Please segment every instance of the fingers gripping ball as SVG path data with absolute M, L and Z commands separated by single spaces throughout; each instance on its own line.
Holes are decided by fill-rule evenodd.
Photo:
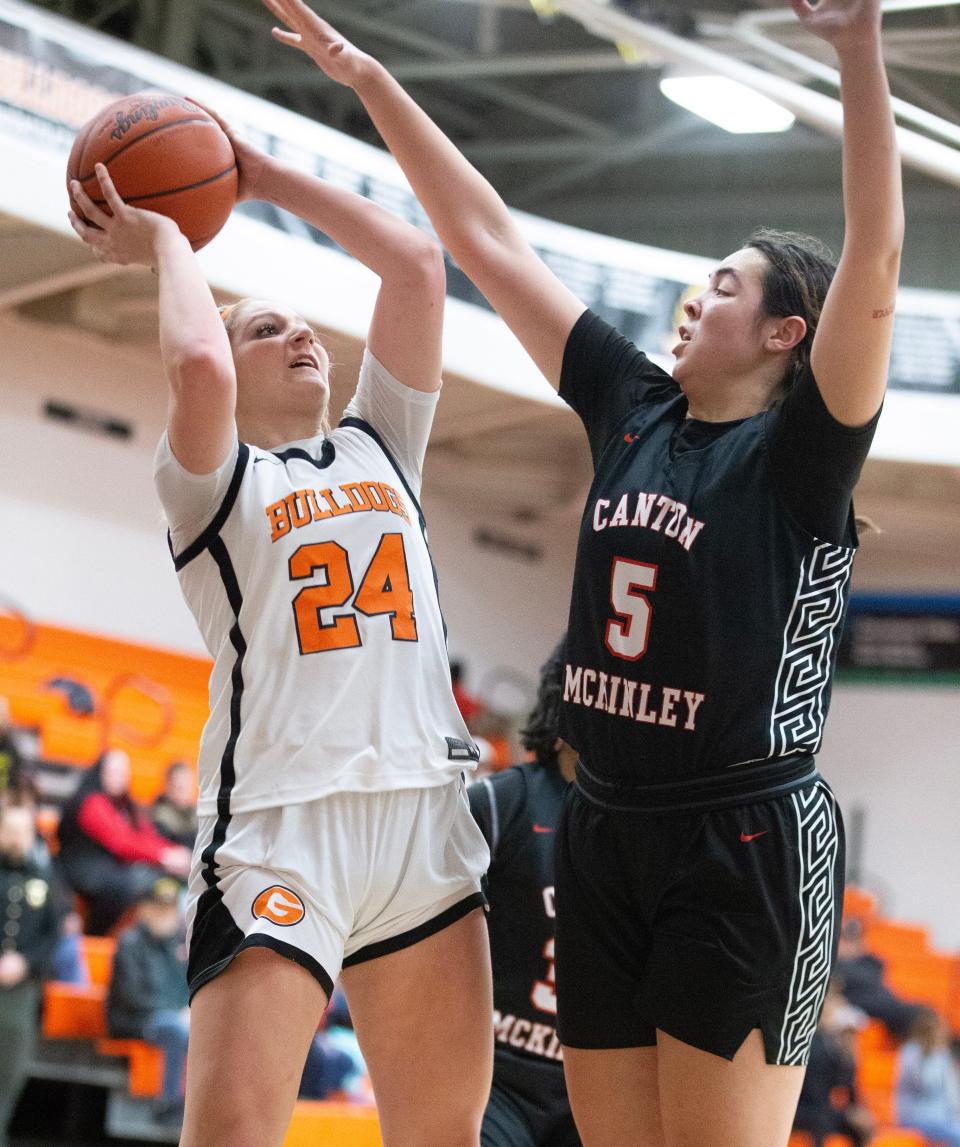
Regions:
M 123 98 L 104 108 L 79 130 L 68 160 L 67 180 L 77 179 L 91 199 L 109 214 L 94 168 L 97 162 L 105 164 L 121 198 L 133 206 L 157 212 L 173 218 L 196 251 L 221 231 L 237 198 L 238 170 L 231 142 L 219 125 L 202 107 L 181 96 L 149 91 Z

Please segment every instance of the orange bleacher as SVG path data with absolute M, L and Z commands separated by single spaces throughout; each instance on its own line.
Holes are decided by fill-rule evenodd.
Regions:
M 131 793 L 138 800 L 149 802 L 159 793 L 168 764 L 175 759 L 195 760 L 201 731 L 208 713 L 210 660 L 49 625 L 36 625 L 34 640 L 28 652 L 17 660 L 0 658 L 0 693 L 9 698 L 12 718 L 17 725 L 38 730 L 42 759 L 84 767 L 95 761 L 103 745 L 102 702 L 119 678 L 136 676 L 150 683 L 171 703 L 170 729 L 164 730 L 164 714 L 157 700 L 132 687 L 118 692 L 113 709 L 115 724 L 110 743 L 130 749 L 133 766 Z M 73 679 L 90 689 L 99 710 L 93 717 L 72 713 L 62 692 L 48 688 L 46 682 L 58 677 Z M 10 618 L 0 616 L 0 645 L 8 649 L 14 640 L 3 641 L 4 631 L 16 625 Z
M 44 990 L 43 1036 L 52 1039 L 81 1039 L 94 1040 L 96 1049 L 101 1055 L 127 1058 L 129 1062 L 128 1089 L 133 1096 L 155 1097 L 161 1093 L 164 1056 L 158 1048 L 139 1040 L 115 1040 L 107 1037 L 105 1009 L 107 992 L 116 942 L 112 937 L 82 936 L 81 946 L 89 977 L 87 986 L 48 981 Z
M 867 949 L 884 961 L 886 982 L 902 998 L 928 1005 L 945 1017 L 955 1033 L 960 1033 L 960 955 L 936 951 L 931 945 L 927 928 L 882 918 L 875 898 L 853 887 L 846 892 L 844 910 L 845 917 L 855 916 L 864 923 L 864 938 Z M 919 1134 L 890 1128 L 895 1121 L 895 1092 L 898 1045 L 879 1021 L 871 1021 L 857 1038 L 857 1087 L 861 1100 L 884 1130 L 870 1143 L 875 1147 L 891 1147 L 926 1144 L 926 1140 Z

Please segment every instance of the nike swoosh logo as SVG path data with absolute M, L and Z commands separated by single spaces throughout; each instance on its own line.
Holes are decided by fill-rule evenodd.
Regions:
M 254 459 L 253 465 L 255 466 L 258 462 L 266 461 L 270 462 L 275 465 L 282 465 L 281 460 L 270 457 L 263 456 L 259 456 Z
M 763 830 L 759 832 L 751 834 L 747 834 L 741 831 L 740 836 L 740 841 L 746 843 L 754 840 L 768 833 L 771 830 Z
M 543 826 L 535 823 L 532 827 L 534 833 L 541 834 L 554 832 L 554 829 L 551 827 Z

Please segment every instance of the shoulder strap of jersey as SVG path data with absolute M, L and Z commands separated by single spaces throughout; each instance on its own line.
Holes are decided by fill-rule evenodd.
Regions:
M 370 436 L 377 444 L 386 457 L 397 474 L 416 510 L 422 529 L 426 535 L 426 523 L 420 504 L 400 466 L 376 429 L 365 420 L 354 416 L 350 416 L 340 420 L 339 428 L 355 428 Z
M 211 521 L 196 539 L 178 555 L 174 553 L 169 530 L 167 536 L 168 544 L 176 571 L 180 571 L 192 560 L 209 547 L 210 543 L 219 535 L 235 503 L 250 454 L 249 447 L 241 442 L 239 446 L 237 459 L 230 484 L 219 508 Z

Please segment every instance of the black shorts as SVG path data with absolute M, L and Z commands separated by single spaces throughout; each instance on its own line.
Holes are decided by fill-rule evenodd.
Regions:
M 572 1117 L 564 1081 L 562 1063 L 543 1062 L 496 1049 L 494 1057 L 493 1085 L 483 1119 L 480 1142 L 482 1147 L 580 1147 L 580 1140 Z
M 842 819 L 830 788 L 819 777 L 788 795 L 713 811 L 629 812 L 600 808 L 571 785 L 558 829 L 556 888 L 556 962 L 559 1034 L 564 1046 L 588 1049 L 653 1046 L 658 1030 L 695 1047 L 731 1060 L 752 1028 L 761 1029 L 768 1064 L 806 1064 L 834 958 L 842 904 L 845 860 Z

